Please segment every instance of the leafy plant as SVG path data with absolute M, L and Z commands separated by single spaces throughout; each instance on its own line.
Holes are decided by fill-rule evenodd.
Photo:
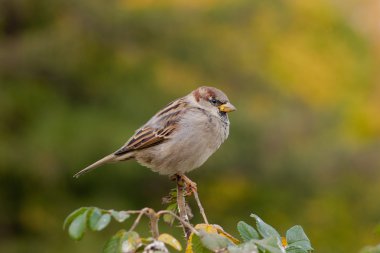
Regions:
M 361 253 L 380 253 L 380 244 L 379 244 L 375 246 L 367 246 L 363 248 L 360 252 Z
M 254 220 L 254 226 L 242 221 L 238 222 L 237 227 L 241 240 L 235 238 L 223 230 L 223 228 L 217 225 L 205 224 L 198 224 L 194 227 L 179 217 L 172 210 L 162 210 L 157 212 L 150 208 L 145 208 L 141 210 L 120 211 L 110 210 L 106 210 L 95 207 L 82 207 L 71 213 L 66 219 L 63 227 L 68 230 L 69 236 L 75 240 L 81 240 L 87 230 L 96 231 L 100 231 L 109 225 L 112 219 L 118 222 L 123 222 L 132 215 L 137 215 L 136 219 L 129 230 L 121 229 L 104 244 L 103 253 L 123 253 L 146 252 L 169 252 L 168 245 L 174 250 L 181 251 L 182 247 L 179 241 L 173 236 L 169 234 L 159 232 L 158 221 L 162 215 L 164 220 L 170 218 L 179 221 L 183 226 L 188 228 L 192 232 L 187 240 L 186 253 L 207 253 L 211 252 L 252 253 L 307 253 L 313 251 L 310 241 L 304 232 L 301 226 L 295 225 L 287 231 L 285 237 L 281 237 L 279 233 L 272 227 L 255 214 L 250 215 Z M 144 215 L 149 217 L 151 237 L 142 237 L 134 230 Z

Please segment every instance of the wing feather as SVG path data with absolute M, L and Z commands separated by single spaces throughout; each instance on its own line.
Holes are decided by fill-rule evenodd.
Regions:
M 128 140 L 126 144 L 113 154 L 117 156 L 120 156 L 132 151 L 144 149 L 158 144 L 170 138 L 177 128 L 179 120 L 184 112 L 183 108 L 187 107 L 184 101 L 179 100 L 170 104 L 163 110 L 159 112 L 145 125 L 141 128 Z

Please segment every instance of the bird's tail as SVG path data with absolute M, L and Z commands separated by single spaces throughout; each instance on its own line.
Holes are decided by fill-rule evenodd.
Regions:
M 90 165 L 80 171 L 73 176 L 76 178 L 77 178 L 83 174 L 84 174 L 106 163 L 110 162 L 117 161 L 116 158 L 117 156 L 113 155 L 115 154 L 110 154 Z

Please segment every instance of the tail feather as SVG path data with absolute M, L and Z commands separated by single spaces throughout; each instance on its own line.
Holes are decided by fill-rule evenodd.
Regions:
M 111 155 L 106 156 L 103 158 L 88 166 L 77 173 L 73 176 L 73 177 L 77 178 L 83 174 L 84 174 L 104 164 L 109 162 L 116 161 L 116 156 L 113 154 L 109 154 Z

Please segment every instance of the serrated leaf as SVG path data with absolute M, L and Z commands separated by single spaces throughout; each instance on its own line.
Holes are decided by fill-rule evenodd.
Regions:
M 256 222 L 257 229 L 260 234 L 263 238 L 276 237 L 280 239 L 281 237 L 279 233 L 271 226 L 263 221 L 261 218 L 254 214 L 251 214 L 251 217 L 255 218 Z
M 225 248 L 230 245 L 232 245 L 232 244 L 226 237 L 219 235 L 215 233 L 208 233 L 202 230 L 198 232 L 200 232 L 200 236 L 201 242 L 205 247 L 212 251 L 220 250 L 221 249 Z
M 197 224 L 195 227 L 196 230 L 205 232 L 210 233 L 218 233 L 218 232 L 217 228 L 213 225 L 212 224 L 208 224 L 200 223 L 202 224 Z
M 169 245 L 175 249 L 179 251 L 183 250 L 182 249 L 182 247 L 178 240 L 169 234 L 165 233 L 162 234 L 161 233 L 157 239 L 159 241 L 165 242 L 164 243 Z
M 85 212 L 77 216 L 76 217 L 71 223 L 69 227 L 68 232 L 70 237 L 76 240 L 80 240 L 83 236 L 86 228 L 87 220 L 87 216 L 88 210 L 85 210 Z
M 215 224 L 213 225 L 216 229 L 218 234 L 224 237 L 225 237 L 234 244 L 238 244 L 241 242 L 236 238 L 234 237 L 230 234 L 225 231 L 224 230 L 221 226 Z
M 120 239 L 118 237 L 114 236 L 107 241 L 104 247 L 102 252 L 105 253 L 119 253 L 121 252 L 120 247 L 121 249 L 120 243 Z
M 234 245 L 228 246 L 227 251 L 229 253 L 258 253 L 259 251 L 255 243 L 251 240 L 251 241 L 238 245 L 239 246 Z
M 82 207 L 74 211 L 70 214 L 69 214 L 65 220 L 63 225 L 63 229 L 66 229 L 72 222 L 76 217 L 82 214 L 89 209 L 86 207 Z
M 127 240 L 126 236 L 127 232 L 123 229 L 121 230 L 120 230 L 113 236 L 108 240 L 103 248 L 103 253 L 118 253 L 122 252 L 122 245 L 125 240 Z
M 189 238 L 187 244 L 186 253 L 199 252 L 199 253 L 206 252 L 212 252 L 205 245 L 201 240 L 207 242 L 210 237 L 214 237 L 214 239 L 210 238 L 212 243 L 221 243 L 215 247 L 211 245 L 211 248 L 222 248 L 239 242 L 238 240 L 227 233 L 218 225 L 202 224 L 196 224 L 195 229 L 200 232 L 200 237 L 192 233 Z
M 293 247 L 302 249 L 306 251 L 310 251 L 313 250 L 309 239 L 305 233 L 301 226 L 297 225 L 289 229 L 286 233 L 286 238 L 288 245 L 288 247 Z
M 259 235 L 255 228 L 254 228 L 248 224 L 243 221 L 239 221 L 237 225 L 237 230 L 239 231 L 240 235 L 245 242 L 249 241 L 252 239 L 259 239 Z
M 191 234 L 191 235 L 188 242 L 188 246 L 186 250 L 186 253 L 212 253 L 212 251 L 211 251 L 204 246 L 201 241 L 200 237 L 194 234 Z
M 107 213 L 102 215 L 101 215 L 99 219 L 92 225 L 92 230 L 97 231 L 101 231 L 103 229 L 110 223 L 111 219 L 111 215 Z
M 285 250 L 283 246 L 282 245 L 281 241 L 278 237 L 272 236 L 273 237 L 269 237 L 259 240 L 253 240 L 259 247 L 260 249 L 264 249 L 265 253 L 267 251 L 271 253 L 285 253 Z
M 119 222 L 123 222 L 131 216 L 125 211 L 118 211 L 120 212 L 112 210 L 111 209 L 111 214 L 114 219 Z
M 286 253 L 308 253 L 308 251 L 297 246 L 290 246 L 286 247 Z

